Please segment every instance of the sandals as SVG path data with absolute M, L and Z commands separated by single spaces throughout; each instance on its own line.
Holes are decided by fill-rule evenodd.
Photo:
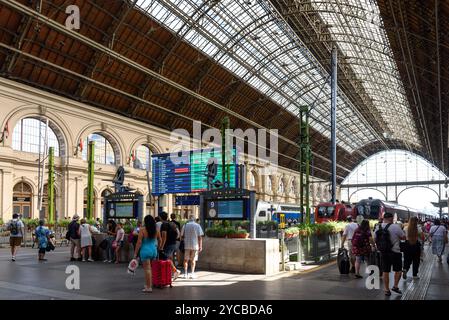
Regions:
M 386 290 L 385 292 L 384 290 L 385 296 L 391 296 L 391 291 L 390 290 Z
M 355 278 L 360 279 L 361 279 L 363 278 L 364 277 L 359 274 L 355 274 Z
M 393 288 L 391 290 L 396 293 L 398 294 L 402 294 L 402 292 L 399 288 L 395 287 L 391 287 Z
M 143 291 L 141 292 L 146 293 L 151 293 L 152 292 L 152 288 L 145 288 L 141 290 Z

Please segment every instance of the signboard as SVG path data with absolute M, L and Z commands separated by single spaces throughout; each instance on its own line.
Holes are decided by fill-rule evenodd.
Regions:
M 223 199 L 217 200 L 213 199 L 209 200 L 206 200 L 206 219 L 219 219 L 230 220 L 234 219 L 239 220 L 245 220 L 248 218 L 248 214 L 247 209 L 249 209 L 249 198 L 245 199 Z
M 206 175 L 209 159 L 216 159 L 218 165 L 216 177 L 213 179 L 213 183 L 222 180 L 221 152 L 217 152 L 212 149 L 204 149 L 202 150 L 195 150 L 187 152 L 187 155 L 178 154 L 176 163 L 172 162 L 170 153 L 164 154 L 152 155 L 152 194 L 157 195 L 165 194 L 201 192 L 207 190 L 207 180 Z M 230 188 L 236 187 L 237 181 L 237 151 L 233 148 L 233 158 L 230 167 Z
M 186 205 L 184 206 L 193 205 L 199 205 L 200 203 L 200 196 L 198 195 L 192 195 L 190 196 L 176 196 L 175 199 L 175 205 L 177 206 L 181 206 Z
M 133 218 L 136 219 L 142 216 L 143 201 L 143 197 L 142 195 L 126 192 L 120 193 L 114 193 L 109 195 L 105 197 L 105 220 L 110 219 L 129 219 Z

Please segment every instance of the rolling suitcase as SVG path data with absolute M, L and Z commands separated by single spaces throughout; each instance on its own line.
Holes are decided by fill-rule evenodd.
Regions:
M 337 263 L 340 274 L 349 274 L 350 270 L 350 261 L 347 249 L 343 248 L 338 249 Z
M 171 261 L 169 260 L 153 260 L 151 263 L 152 272 L 153 284 L 154 287 L 163 288 L 163 287 L 168 286 L 172 287 L 171 263 Z

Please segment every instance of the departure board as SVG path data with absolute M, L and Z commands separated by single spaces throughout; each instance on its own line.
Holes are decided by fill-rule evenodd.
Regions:
M 171 154 L 166 154 L 152 155 L 152 194 L 157 195 L 166 194 L 199 192 L 207 190 L 207 179 L 205 175 L 207 172 L 207 165 L 210 158 L 214 159 L 218 162 L 217 174 L 213 182 L 222 181 L 221 150 L 205 149 L 203 150 L 194 150 L 189 152 L 185 155 L 178 154 L 177 160 L 173 163 L 171 159 Z M 230 173 L 230 187 L 235 189 L 237 181 L 237 152 L 233 148 L 232 161 L 229 165 Z

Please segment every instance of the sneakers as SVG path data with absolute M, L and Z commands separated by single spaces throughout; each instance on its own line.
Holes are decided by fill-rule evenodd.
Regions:
M 195 279 L 198 277 L 193 273 L 192 272 L 189 276 L 189 279 Z
M 102 262 L 105 263 L 109 262 L 107 259 Z
M 403 280 L 407 280 L 407 270 L 404 269 L 402 272 L 402 276 Z
M 175 273 L 174 271 L 173 280 L 174 281 L 175 280 L 180 276 L 181 272 L 178 270 L 177 269 Z
M 90 262 L 94 262 L 95 261 L 91 258 L 90 258 L 86 261 Z
M 395 287 L 392 287 L 391 291 L 392 291 L 398 294 L 402 294 L 402 292 L 399 288 Z
M 13 255 L 11 260 L 14 261 L 12 262 L 16 261 L 15 255 L 14 257 Z
M 82 262 L 86 262 L 86 259 L 82 259 Z
M 142 289 L 142 292 L 145 293 L 151 293 L 152 292 L 152 288 L 148 288 L 144 287 L 146 288 Z

